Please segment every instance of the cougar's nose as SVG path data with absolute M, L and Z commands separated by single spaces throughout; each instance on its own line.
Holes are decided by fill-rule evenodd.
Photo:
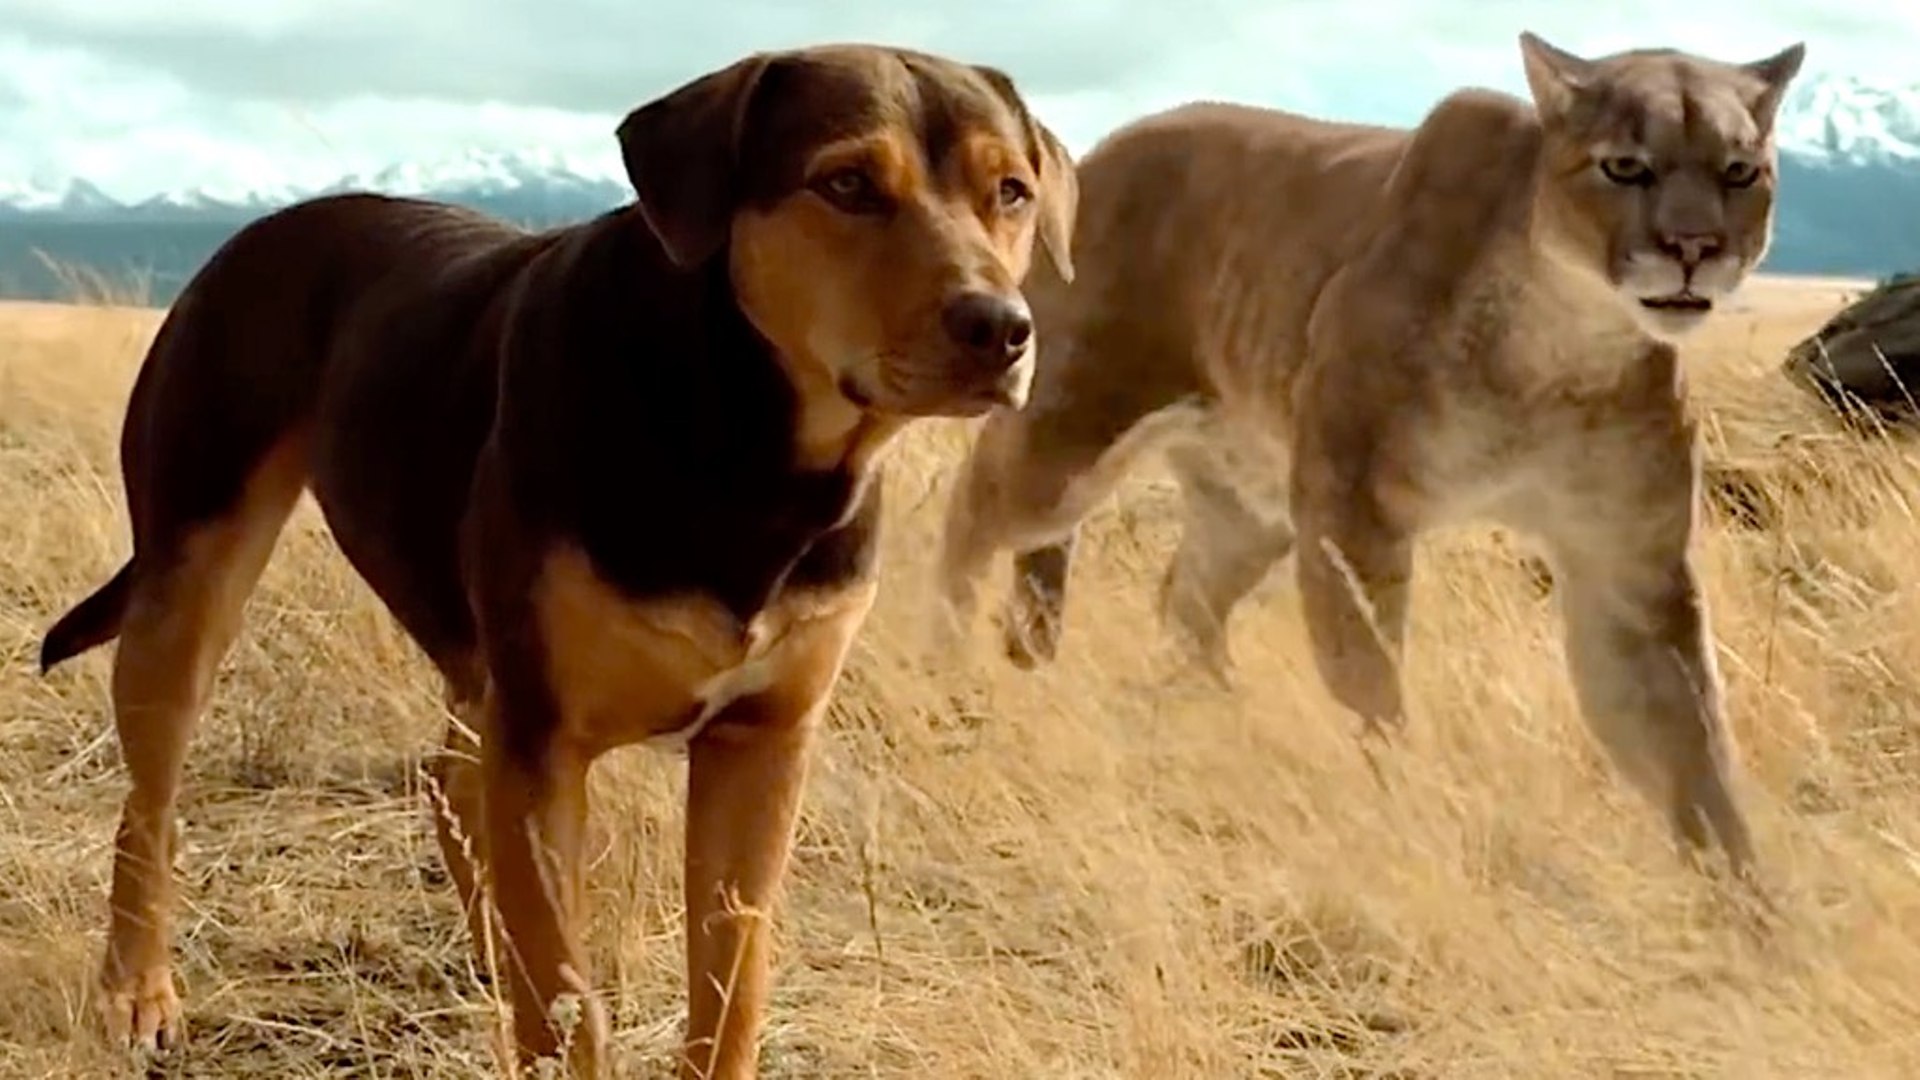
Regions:
M 1662 234 L 1658 239 L 1662 250 L 1690 269 L 1723 251 L 1724 244 L 1719 234 L 1706 232 L 1675 232 Z

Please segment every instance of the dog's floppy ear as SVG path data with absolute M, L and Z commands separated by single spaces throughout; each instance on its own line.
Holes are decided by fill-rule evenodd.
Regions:
M 749 108 L 772 55 L 757 53 L 688 83 L 630 112 L 616 130 L 626 171 L 644 218 L 675 265 L 687 269 L 713 256 L 726 243 L 739 191 L 738 152 Z
M 1028 143 L 1030 162 L 1039 179 L 1038 204 L 1038 237 L 1051 263 L 1062 280 L 1070 283 L 1074 276 L 1071 248 L 1078 203 L 1077 173 L 1072 155 L 1061 141 L 1031 114 L 1010 76 L 992 67 L 976 65 L 975 69 L 1019 117 Z
M 1039 233 L 1047 253 L 1062 281 L 1071 283 L 1075 275 L 1071 252 L 1078 202 L 1077 169 L 1071 153 L 1051 131 L 1029 116 L 1028 123 L 1031 137 L 1039 144 L 1041 196 Z

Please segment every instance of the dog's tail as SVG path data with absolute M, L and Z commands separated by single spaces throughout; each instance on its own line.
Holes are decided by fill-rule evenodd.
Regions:
M 40 671 L 43 675 L 60 663 L 115 638 L 120 632 L 132 592 L 134 563 L 130 559 L 107 582 L 60 617 L 47 632 L 43 639 L 39 657 Z

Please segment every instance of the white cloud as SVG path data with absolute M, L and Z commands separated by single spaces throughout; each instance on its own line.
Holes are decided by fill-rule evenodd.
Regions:
M 1464 82 L 1521 91 L 1516 35 L 1528 28 L 1575 52 L 1596 53 L 1637 45 L 1672 45 L 1731 60 L 1755 59 L 1800 39 L 1809 45 L 1808 69 L 1915 82 L 1911 56 L 1920 55 L 1920 5 L 1772 0 L 1698 0 L 1577 5 L 1560 0 L 1188 0 L 974 0 L 969 2 L 734 0 L 667 5 L 617 0 L 265 0 L 0 0 L 0 180 L 84 175 L 122 197 L 196 183 L 310 183 L 400 159 L 434 158 L 469 148 L 546 147 L 613 165 L 611 126 L 625 109 L 752 49 L 834 40 L 892 41 L 1003 66 L 1016 77 L 1047 121 L 1078 149 L 1140 113 L 1196 97 L 1227 98 L 1361 120 L 1410 123 L 1435 97 Z

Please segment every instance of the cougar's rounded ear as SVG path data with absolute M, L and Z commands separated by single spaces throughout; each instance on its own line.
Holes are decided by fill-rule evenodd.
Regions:
M 1752 113 L 1764 131 L 1771 131 L 1781 102 L 1789 85 L 1800 71 L 1806 52 L 1804 43 L 1796 43 L 1767 58 L 1741 65 L 1742 70 L 1759 81 L 1761 88 L 1752 100 Z
M 1593 73 L 1593 64 L 1588 60 L 1556 47 L 1532 32 L 1523 31 L 1519 37 L 1525 75 L 1537 110 L 1545 118 L 1554 117 L 1566 111 L 1580 93 L 1587 89 Z
M 616 129 L 625 169 L 643 217 L 673 263 L 683 269 L 698 265 L 714 255 L 726 242 L 740 188 L 740 145 L 751 102 L 773 55 L 759 52 L 694 80 L 630 112 Z
M 975 69 L 1019 118 L 1028 144 L 1029 162 L 1038 177 L 1038 239 L 1060 279 L 1069 283 L 1073 280 L 1072 241 L 1078 206 L 1077 172 L 1072 154 L 1058 138 L 1032 115 L 1010 76 L 995 68 L 976 64 Z

